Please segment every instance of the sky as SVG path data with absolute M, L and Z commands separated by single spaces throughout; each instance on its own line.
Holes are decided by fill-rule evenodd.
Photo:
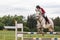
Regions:
M 35 13 L 35 9 L 36 5 L 40 5 L 46 12 L 46 15 L 49 17 L 54 18 L 58 16 L 60 16 L 60 0 L 0 0 L 0 17 L 1 17 L 5 15 L 13 15 L 11 16 L 18 15 L 22 15 L 27 18 L 28 15 L 31 15 Z

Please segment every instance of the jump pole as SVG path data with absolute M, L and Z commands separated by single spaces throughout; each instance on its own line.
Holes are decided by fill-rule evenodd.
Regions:
M 17 21 L 15 21 L 15 40 L 18 40 L 18 37 L 21 37 L 21 40 L 23 40 L 23 34 L 18 34 L 18 28 L 22 29 L 21 30 L 22 33 L 23 31 L 23 24 L 21 23 L 17 24 Z

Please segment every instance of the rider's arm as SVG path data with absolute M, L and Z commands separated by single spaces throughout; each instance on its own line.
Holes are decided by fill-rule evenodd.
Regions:
M 45 14 L 45 10 L 42 8 L 41 7 L 42 14 Z

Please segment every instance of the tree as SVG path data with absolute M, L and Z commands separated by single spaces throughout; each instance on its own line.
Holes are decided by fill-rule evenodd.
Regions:
M 57 17 L 53 20 L 54 22 L 55 31 L 60 31 L 60 18 L 58 17 Z
M 27 27 L 29 27 L 31 33 L 33 31 L 38 31 L 36 29 L 36 25 L 37 23 L 35 19 L 31 16 L 28 16 L 27 23 Z
M 60 26 L 60 18 L 58 17 L 57 17 L 53 20 L 54 22 L 55 27 L 56 26 Z
M 14 17 L 15 21 L 16 19 L 18 23 L 23 23 L 23 19 L 24 17 L 23 16 L 19 16 L 15 15 Z

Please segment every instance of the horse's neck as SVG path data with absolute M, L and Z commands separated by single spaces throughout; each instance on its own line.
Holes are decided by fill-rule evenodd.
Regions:
M 39 20 L 43 20 L 44 19 L 42 15 L 41 14 Z

